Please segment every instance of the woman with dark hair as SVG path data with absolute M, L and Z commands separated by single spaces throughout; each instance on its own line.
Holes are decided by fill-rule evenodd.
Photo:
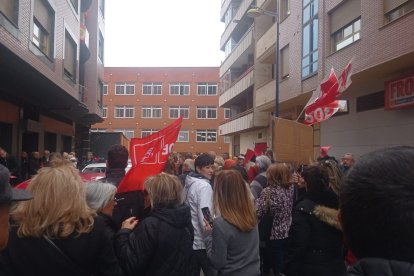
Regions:
M 243 275 L 256 276 L 260 274 L 259 250 L 259 240 L 255 208 L 248 188 L 240 173 L 233 170 L 223 170 L 217 174 L 214 182 L 213 203 L 213 214 L 216 216 L 211 227 L 207 220 L 205 220 L 205 228 L 207 235 L 205 239 L 207 255 L 213 267 L 218 270 L 218 275 Z
M 329 186 L 329 177 L 327 169 L 319 165 L 313 165 L 307 167 L 302 174 L 306 187 L 306 193 L 303 199 L 298 202 L 294 207 L 292 224 L 289 233 L 289 245 L 287 250 L 285 276 L 309 276 L 313 275 L 324 276 L 337 276 L 344 275 L 345 269 L 343 251 L 343 239 L 341 230 L 338 219 L 338 197 Z

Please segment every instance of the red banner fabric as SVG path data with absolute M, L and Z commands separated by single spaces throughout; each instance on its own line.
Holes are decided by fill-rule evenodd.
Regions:
M 150 176 L 155 175 L 163 171 L 165 163 L 166 163 L 171 152 L 180 130 L 182 121 L 182 117 L 181 117 L 165 128 L 153 134 L 143 138 L 132 138 L 130 142 L 130 154 L 132 165 L 132 167 L 125 176 L 118 188 L 117 192 L 120 193 L 131 191 L 140 191 L 144 190 L 144 180 Z
M 244 163 L 247 164 L 253 157 L 254 155 L 255 157 L 255 152 L 253 150 L 249 149 L 248 148 L 245 154 L 245 159 Z
M 305 111 L 305 125 L 312 125 L 324 121 L 328 119 L 337 112 L 340 108 L 340 102 L 336 99 L 351 85 L 352 67 L 352 59 L 347 65 L 341 74 L 339 78 L 336 75 L 334 70 L 332 68 L 328 78 L 322 82 L 314 95 L 319 95 L 316 97 L 311 97 L 311 99 L 306 106 Z

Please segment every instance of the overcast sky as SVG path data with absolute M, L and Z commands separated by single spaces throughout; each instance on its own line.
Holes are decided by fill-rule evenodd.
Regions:
M 112 67 L 128 67 L 141 66 L 145 67 L 172 66 L 184 67 L 197 66 L 219 66 L 224 57 L 224 53 L 219 48 L 220 37 L 224 30 L 224 24 L 220 22 L 220 12 L 221 0 L 105 0 L 105 66 Z

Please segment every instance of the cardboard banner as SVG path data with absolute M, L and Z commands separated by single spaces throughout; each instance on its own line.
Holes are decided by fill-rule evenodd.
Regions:
M 118 188 L 117 192 L 122 193 L 132 191 L 140 191 L 144 190 L 144 180 L 150 176 L 155 175 L 163 171 L 165 163 L 166 163 L 171 152 L 180 130 L 182 121 L 182 117 L 181 117 L 165 128 L 144 138 L 132 138 L 130 142 L 130 152 L 132 167 L 125 176 Z

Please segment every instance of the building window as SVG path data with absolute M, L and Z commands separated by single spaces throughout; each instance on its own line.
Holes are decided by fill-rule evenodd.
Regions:
M 216 119 L 217 117 L 217 109 L 216 107 L 206 106 L 197 106 L 197 119 Z
M 336 32 L 333 36 L 334 44 L 333 42 L 334 47 L 334 51 L 337 51 L 347 46 L 360 39 L 361 18 L 360 20 L 360 18 L 355 21 L 344 27 Z
M 104 89 L 103 93 L 104 95 L 108 95 L 108 84 L 104 84 Z
M 281 0 L 279 1 L 280 7 L 280 22 L 281 22 L 286 19 L 289 14 L 290 14 L 289 1 L 290 0 Z
M 209 96 L 217 95 L 217 84 L 215 83 L 198 83 L 197 86 L 197 95 L 202 96 L 208 95 Z
M 75 12 L 78 13 L 79 1 L 77 0 L 70 0 L 71 3 L 73 8 L 74 8 Z
M 102 18 L 105 18 L 105 0 L 99 0 L 98 4 L 100 15 L 101 13 Z
M 231 118 L 231 109 L 229 108 L 224 108 L 224 119 L 227 119 Z
M 77 55 L 77 45 L 74 40 L 70 35 L 68 31 L 65 31 L 65 41 L 64 70 L 64 74 L 71 80 L 76 83 Z
M 189 95 L 190 89 L 190 84 L 188 83 L 170 83 L 170 95 Z
M 162 118 L 162 107 L 160 106 L 142 106 L 141 111 L 141 117 L 144 118 Z
M 385 19 L 387 23 L 395 20 L 401 17 L 411 11 L 414 10 L 414 0 L 408 0 L 410 1 L 404 0 L 385 0 L 384 2 L 385 14 Z
M 125 83 L 117 82 L 115 85 L 115 95 L 134 95 L 135 93 L 135 84 L 133 83 Z
M 303 30 L 302 35 L 302 79 L 316 72 L 318 68 L 318 0 L 303 0 L 303 19 L 302 26 Z
M 103 109 L 102 116 L 103 118 L 107 118 L 108 111 L 108 107 L 104 106 Z
M 158 82 L 151 83 L 145 82 L 142 86 L 142 95 L 162 95 L 162 83 Z
M 158 129 L 142 129 L 141 132 L 141 138 L 143 138 L 151 135 L 159 131 Z
M 289 44 L 282 49 L 280 54 L 281 56 L 281 63 L 280 68 L 281 78 L 282 80 L 288 78 L 290 73 L 289 53 Z
M 114 132 L 118 132 L 123 133 L 123 135 L 129 139 L 130 139 L 134 138 L 135 134 L 133 129 L 114 129 Z
M 180 130 L 177 138 L 177 142 L 189 142 L 189 131 L 187 130 L 181 130 L 181 132 Z
M 103 128 L 92 128 L 91 127 L 90 132 L 100 133 L 104 133 L 108 131 L 107 130 Z
M 197 129 L 196 132 L 196 141 L 199 142 L 216 142 L 217 140 L 217 131 L 212 129 L 201 129 L 203 130 Z
M 55 13 L 54 11 L 47 1 L 35 0 L 34 3 L 33 22 L 33 26 L 32 43 L 44 54 L 49 58 L 53 58 L 54 50 L 54 29 Z
M 3 0 L 1 1 L 0 2 L 0 13 L 2 14 L 15 25 L 17 26 L 18 24 L 18 15 L 19 7 L 18 9 L 19 3 L 19 1 L 17 0 Z
M 98 48 L 98 57 L 101 63 L 103 64 L 104 62 L 104 38 L 101 31 L 99 31 L 99 35 Z
M 171 119 L 175 119 L 181 117 L 179 116 L 183 116 L 184 119 L 188 119 L 189 117 L 189 106 L 171 106 L 169 109 L 169 118 Z
M 97 99 L 98 107 L 102 108 L 103 106 L 103 97 L 104 85 L 103 83 L 99 78 L 98 83 L 98 89 L 97 94 L 98 92 Z
M 356 112 L 360 112 L 377 109 L 384 108 L 385 104 L 385 102 L 384 91 L 380 91 L 378 92 L 373 93 L 363 96 L 361 96 L 357 98 L 356 107 Z
M 231 137 L 229 136 L 224 136 L 224 143 L 230 143 L 231 141 Z
M 115 106 L 115 110 L 114 115 L 115 118 L 133 118 L 135 117 L 134 112 L 135 114 L 135 110 L 134 106 Z

